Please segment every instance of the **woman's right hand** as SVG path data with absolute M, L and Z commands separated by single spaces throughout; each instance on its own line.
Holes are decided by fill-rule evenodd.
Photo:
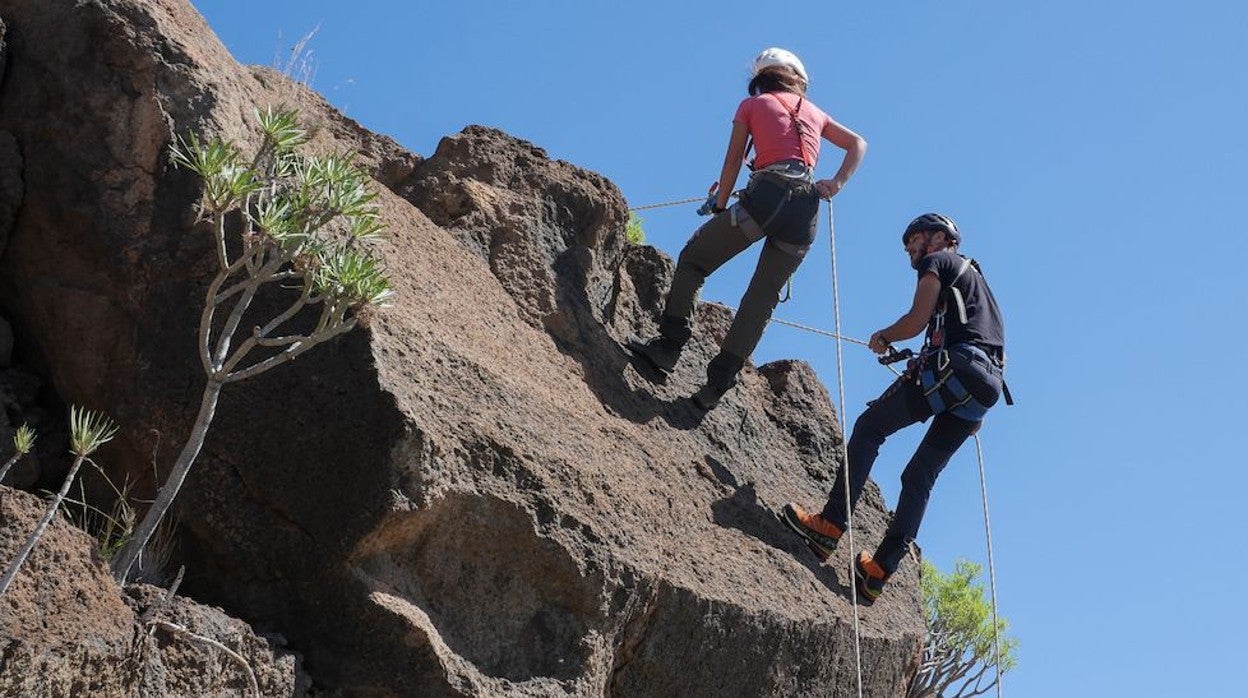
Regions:
M 844 183 L 835 179 L 824 179 L 816 182 L 815 185 L 820 197 L 824 199 L 829 199 L 836 195 L 843 187 Z

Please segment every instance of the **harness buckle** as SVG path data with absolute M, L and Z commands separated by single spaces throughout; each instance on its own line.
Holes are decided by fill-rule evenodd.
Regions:
M 882 365 L 889 365 L 913 358 L 915 355 L 912 349 L 906 348 L 898 350 L 890 345 L 884 355 L 877 357 L 877 361 Z

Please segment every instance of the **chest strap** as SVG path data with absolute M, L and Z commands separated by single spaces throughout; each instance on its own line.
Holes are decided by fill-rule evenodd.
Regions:
M 805 125 L 798 116 L 804 98 L 800 97 L 795 108 L 789 109 L 775 92 L 767 92 L 774 98 L 789 115 L 793 122 L 799 141 L 799 150 L 803 164 L 808 168 L 813 168 L 813 164 L 807 154 L 804 137 L 805 131 Z M 750 153 L 753 148 L 753 139 L 752 134 L 748 136 L 743 158 L 751 171 L 755 170 Z

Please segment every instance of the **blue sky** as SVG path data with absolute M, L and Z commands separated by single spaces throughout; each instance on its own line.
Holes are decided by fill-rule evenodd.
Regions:
M 756 2 L 382 2 L 193 0 L 239 61 L 272 65 L 297 38 L 316 27 L 313 86 L 350 116 L 423 155 L 469 123 L 498 127 L 612 179 L 634 206 L 698 196 L 717 178 L 735 106 L 743 96 L 751 57 L 765 46 L 785 46 L 801 56 L 812 78 L 810 98 L 870 142 L 865 162 L 834 204 L 844 333 L 862 340 L 906 311 L 915 283 L 898 237 L 907 220 L 928 209 L 949 213 L 964 231 L 964 252 L 980 260 L 1006 315 L 1010 382 L 1018 404 L 992 411 L 982 433 L 988 468 L 1000 606 L 1022 643 L 1019 669 L 1005 678 L 1008 697 L 1239 695 L 1248 569 L 1240 527 L 1248 467 L 1239 419 L 1248 409 L 1239 361 L 1248 298 L 1238 284 L 1248 237 L 1242 228 L 1248 155 L 1248 6 L 1240 2 L 936 2 L 765 4 Z M 947 570 L 958 556 L 986 562 L 976 463 L 969 445 L 951 463 L 936 488 L 920 540 L 928 557 Z M 827 219 L 815 248 L 794 278 L 794 299 L 779 307 L 776 317 L 825 328 L 833 327 Z M 773 324 L 753 358 L 756 363 L 793 356 L 810 362 L 836 396 L 835 348 L 827 339 Z M 846 345 L 846 393 L 850 420 L 891 378 L 863 348 Z M 648 241 L 674 256 L 700 221 L 690 205 L 644 213 Z M 872 475 L 894 502 L 901 469 L 922 432 L 917 427 L 887 443 Z M 758 253 L 748 251 L 710 279 L 702 297 L 736 305 Z M 840 152 L 826 143 L 819 175 L 835 173 Z

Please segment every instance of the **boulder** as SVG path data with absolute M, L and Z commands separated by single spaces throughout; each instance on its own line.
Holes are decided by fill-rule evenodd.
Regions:
M 206 640 L 223 644 L 247 663 L 263 695 L 306 696 L 309 681 L 299 668 L 299 657 L 256 636 L 247 625 L 217 610 L 177 596 L 167 601 L 164 590 L 138 585 L 123 594 L 96 553 L 94 540 L 58 515 L 37 543 L 0 602 L 0 694 L 52 696 L 108 695 L 242 695 L 250 692 L 246 668 Z M 6 568 L 46 510 L 47 503 L 28 494 L 0 486 L 0 557 Z M 200 639 L 142 622 L 148 617 L 183 627 Z
M 4 369 L 12 366 L 12 355 L 14 342 L 14 338 L 11 325 L 3 316 L 0 316 L 0 369 Z
M 17 212 L 21 204 L 23 193 L 23 183 L 21 178 L 22 166 L 22 157 L 15 138 L 9 133 L 0 131 L 0 255 L 4 252 L 9 234 L 15 222 Z M 0 355 L 0 367 L 7 366 L 11 358 L 12 344 L 12 336 L 10 330 L 7 343 L 7 353 Z M 2 48 L 0 48 L 0 76 L 3 70 Z
M 9 232 L 14 222 L 17 210 L 21 202 L 22 191 L 21 172 L 22 168 L 21 155 L 16 142 L 12 135 L 6 132 L 0 132 L 0 254 L 3 254 Z M 7 59 L 7 27 L 0 19 L 0 88 L 3 84 Z M 0 349 L 0 368 L 9 365 L 4 359 L 5 354 Z M 11 352 L 11 335 L 9 340 Z
M 106 407 L 122 425 L 111 466 L 139 479 L 172 462 L 191 425 L 203 384 L 194 346 L 201 297 L 214 265 L 211 239 L 191 223 L 199 186 L 193 175 L 170 167 L 166 150 L 174 136 L 194 132 L 255 144 L 252 106 L 293 103 L 317 129 L 311 148 L 356 150 L 382 190 L 378 203 L 391 230 L 381 249 L 397 292 L 396 303 L 363 327 L 255 379 L 226 387 L 207 443 L 176 505 L 186 593 L 285 637 L 303 656 L 317 688 L 353 695 L 855 695 L 854 617 L 849 598 L 848 545 L 823 567 L 772 515 L 789 498 L 813 504 L 825 497 L 844 445 L 826 391 L 804 362 L 752 367 L 716 410 L 704 416 L 687 403 L 732 316 L 722 305 L 699 304 L 694 338 L 671 379 L 655 385 L 636 371 L 618 343 L 631 332 L 652 333 L 673 264 L 664 254 L 623 241 L 628 210 L 612 183 L 497 130 L 474 126 L 445 139 L 427 159 L 408 153 L 335 112 L 322 99 L 271 71 L 237 66 L 194 10 L 182 0 L 11 0 L 5 4 L 10 66 L 0 100 L 0 129 L 13 134 L 23 154 L 24 201 L 0 268 L 0 300 L 22 329 L 23 347 L 67 402 Z M 865 696 L 900 696 L 915 667 L 923 630 L 914 565 L 905 565 L 880 603 L 858 611 Z M 857 535 L 877 541 L 887 514 L 873 485 L 861 504 Z

